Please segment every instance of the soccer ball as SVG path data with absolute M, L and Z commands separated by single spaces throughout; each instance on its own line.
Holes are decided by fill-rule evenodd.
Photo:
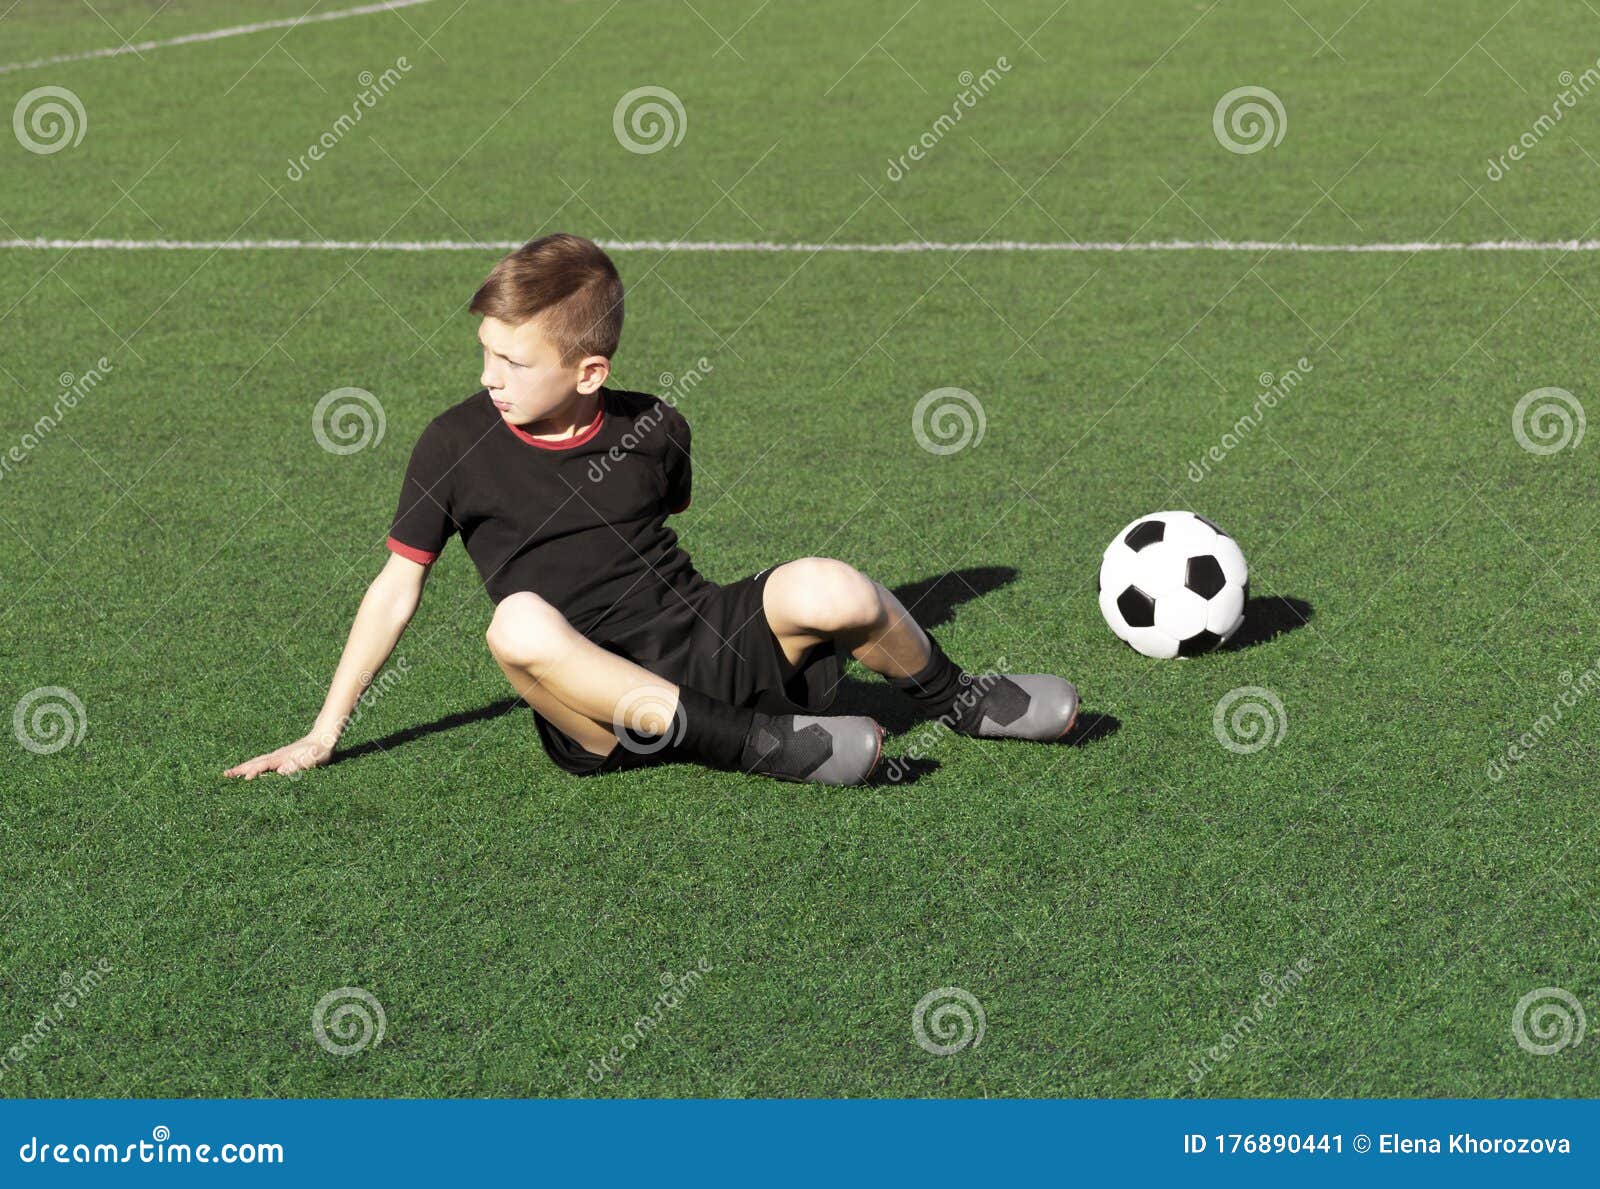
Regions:
M 1120 532 L 1105 551 L 1099 575 L 1099 606 L 1113 632 L 1137 651 L 1153 658 L 1189 657 L 1208 652 L 1228 639 L 1242 625 L 1248 589 L 1248 566 L 1237 543 L 1209 520 L 1188 511 L 1163 511 L 1138 519 Z

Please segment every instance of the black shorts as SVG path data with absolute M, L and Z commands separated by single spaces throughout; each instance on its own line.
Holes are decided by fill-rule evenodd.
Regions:
M 790 665 L 764 613 L 763 592 L 771 567 L 727 585 L 713 585 L 694 602 L 695 613 L 684 626 L 685 639 L 665 645 L 651 640 L 652 659 L 639 659 L 626 644 L 610 641 L 601 644 L 660 677 L 738 706 L 774 713 L 821 713 L 833 703 L 842 674 L 841 659 L 832 640 L 811 647 L 797 668 Z M 557 766 L 574 775 L 591 775 L 647 766 L 659 758 L 655 753 L 637 753 L 620 744 L 603 757 L 589 751 L 534 710 L 535 724 L 545 752 Z

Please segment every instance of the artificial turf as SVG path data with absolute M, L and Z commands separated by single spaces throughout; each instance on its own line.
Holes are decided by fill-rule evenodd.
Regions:
M 1542 456 L 1517 445 L 1510 414 L 1524 392 L 1559 385 L 1589 403 L 1600 280 L 1592 254 L 616 253 L 629 297 L 616 384 L 646 390 L 707 360 L 706 377 L 680 404 L 694 428 L 695 502 L 676 527 L 703 574 L 725 582 L 802 555 L 839 556 L 898 591 L 963 664 L 1066 674 L 1082 688 L 1086 721 L 1065 746 L 1010 744 L 926 732 L 878 679 L 854 669 L 837 709 L 878 714 L 911 777 L 856 790 L 807 788 L 678 766 L 578 781 L 551 767 L 481 639 L 491 609 L 458 542 L 448 547 L 398 653 L 406 670 L 347 733 L 339 761 L 300 780 L 223 781 L 222 769 L 308 729 L 384 537 L 409 447 L 432 415 L 478 387 L 468 299 L 497 252 L 0 251 L 0 436 L 19 443 L 60 391 L 59 377 L 111 360 L 104 383 L 0 481 L 0 705 L 65 686 L 86 708 L 82 742 L 42 756 L 5 737 L 0 779 L 0 1050 L 33 1029 L 71 975 L 106 961 L 106 979 L 0 1078 L 0 1095 L 130 1095 L 1595 1095 L 1597 1041 L 1537 1057 L 1511 1033 L 1518 998 L 1547 986 L 1600 1006 L 1591 697 L 1581 698 L 1500 781 L 1488 769 L 1596 662 L 1594 441 Z M 387 14 L 131 55 L 0 75 L 7 104 L 45 83 L 72 88 L 89 116 L 82 144 L 47 156 L 4 142 L 0 237 L 513 241 L 558 228 L 606 239 L 829 241 L 1283 238 L 1320 243 L 1592 236 L 1594 95 L 1497 184 L 1482 171 L 1600 51 L 1600 20 L 1565 6 L 1426 5 L 969 5 L 465 4 L 442 2 Z M 1237 536 L 1252 564 L 1252 611 L 1239 646 L 1189 662 L 1147 661 L 1110 635 L 1093 595 L 1100 550 L 1135 516 L 1190 506 Z M 112 3 L 97 12 L 134 41 L 299 14 L 289 3 L 217 4 L 156 4 Z M 7 62 L 115 43 L 93 12 L 25 2 L 0 21 Z M 1210 130 L 1216 98 L 1244 83 L 1273 88 L 1289 115 L 1282 144 L 1251 156 L 1224 152 Z M 647 83 L 673 89 L 689 116 L 682 144 L 648 156 L 625 152 L 611 133 L 617 97 Z M 947 457 L 917 447 L 910 419 L 918 397 L 945 385 L 973 392 L 986 414 L 982 441 Z M 385 1008 L 384 1039 L 350 1058 L 317 1046 L 312 1007 L 335 987 L 366 988 Z M 327 390 L 359 385 L 383 403 L 383 440 L 344 457 L 316 445 L 311 408 Z M 941 1058 L 913 1040 L 912 1008 L 936 988 L 962 987 L 984 1007 L 982 1042 Z M 405 55 L 414 69 L 299 183 L 283 171 L 350 103 L 357 75 Z M 1288 723 L 1278 745 L 1236 755 L 1212 731 L 1218 699 L 1245 685 L 1273 691 Z M 883 170 L 951 104 L 960 70 L 1014 67 L 901 182 Z M 1259 379 L 1306 357 L 1306 381 L 1198 484 L 1186 471 L 1253 406 Z M 664 974 L 704 978 L 598 1083 L 588 1071 L 657 1000 Z M 1242 1036 L 1263 976 L 1301 963 L 1310 973 Z M 1196 1082 L 1192 1068 L 1229 1033 L 1239 1041 Z

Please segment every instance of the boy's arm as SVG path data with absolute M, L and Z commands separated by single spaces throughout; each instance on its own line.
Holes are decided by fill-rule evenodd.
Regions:
M 223 775 L 251 779 L 264 772 L 288 774 L 326 764 L 360 696 L 386 662 L 418 607 L 429 567 L 392 552 L 385 567 L 369 587 L 361 603 L 321 711 L 309 733 L 301 739 L 229 769 Z

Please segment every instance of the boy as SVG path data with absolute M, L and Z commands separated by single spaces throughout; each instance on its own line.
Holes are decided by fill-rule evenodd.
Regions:
M 321 712 L 307 737 L 228 770 L 228 776 L 293 773 L 326 763 L 362 691 L 388 658 L 418 605 L 429 569 L 452 534 L 459 534 L 496 609 L 486 637 L 490 651 L 520 696 L 532 707 L 541 744 L 554 763 L 574 775 L 616 771 L 672 758 L 796 781 L 849 786 L 866 781 L 880 757 L 883 730 L 872 718 L 820 715 L 833 701 L 844 651 L 952 728 L 974 736 L 1051 740 L 1070 731 L 1079 703 L 1073 684 L 1051 675 L 970 677 L 954 664 L 889 591 L 841 561 L 805 557 L 723 586 L 700 577 L 665 519 L 689 507 L 691 487 L 689 426 L 679 410 L 652 396 L 605 387 L 623 323 L 623 289 L 612 260 L 590 240 L 561 233 L 533 240 L 499 261 L 471 301 L 483 350 L 482 390 L 433 419 L 410 457 L 388 543 L 390 558 L 361 603 Z

